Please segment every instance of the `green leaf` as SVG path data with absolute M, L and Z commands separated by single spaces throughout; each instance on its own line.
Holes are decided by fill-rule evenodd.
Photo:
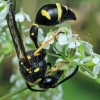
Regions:
M 3 48 L 3 53 L 6 55 L 12 52 L 12 45 L 10 43 L 6 43 L 3 47 L 2 50 Z
M 0 13 L 5 7 L 5 5 L 4 5 L 0 7 Z
M 0 63 L 1 63 L 5 56 L 3 53 L 0 57 Z
M 100 84 L 100 78 L 97 78 L 96 81 L 97 82 Z
M 90 67 L 95 66 L 95 65 L 91 59 L 90 61 L 85 64 L 86 65 Z
M 83 55 L 84 55 L 84 45 L 82 41 L 79 47 L 78 45 L 78 47 L 79 53 Z

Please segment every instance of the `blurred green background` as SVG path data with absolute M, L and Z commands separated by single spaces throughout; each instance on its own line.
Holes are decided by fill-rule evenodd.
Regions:
M 32 20 L 33 23 L 34 21 L 35 15 L 39 8 L 43 5 L 47 3 L 54 3 L 58 2 L 62 4 L 62 5 L 66 5 L 74 11 L 77 17 L 77 20 L 72 22 L 71 21 L 72 28 L 75 32 L 79 34 L 83 39 L 90 42 L 94 47 L 94 52 L 100 54 L 100 0 L 16 0 L 17 2 L 17 11 L 19 11 L 19 8 L 22 7 L 27 14 L 29 14 Z M 79 73 L 77 73 L 74 77 L 64 83 L 63 82 L 63 87 L 64 91 L 63 100 L 100 100 L 100 84 L 96 83 L 95 81 L 90 79 Z M 13 84 L 9 83 L 9 79 L 11 75 L 16 69 L 12 63 L 12 61 L 13 55 L 9 56 L 7 56 L 0 65 L 0 97 L 8 93 Z M 28 28 L 30 28 L 32 23 L 28 23 L 30 22 L 24 24 Z M 51 29 L 49 27 L 47 28 L 43 27 L 44 31 L 47 32 Z

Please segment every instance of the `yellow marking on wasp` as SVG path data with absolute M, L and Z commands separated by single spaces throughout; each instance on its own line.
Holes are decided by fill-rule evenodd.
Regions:
M 47 19 L 51 20 L 51 16 L 50 15 L 46 10 L 42 10 L 41 12 L 43 17 L 44 15 Z
M 34 52 L 34 56 L 38 56 L 39 55 L 39 51 L 43 49 L 50 41 L 57 37 L 57 34 L 58 36 L 60 32 L 56 34 L 52 37 L 52 38 L 47 41 L 42 45 Z
M 60 19 L 62 15 L 62 11 L 61 6 L 59 3 L 56 3 L 56 4 L 58 11 L 58 21 Z
M 26 68 L 26 71 L 31 74 L 32 73 L 32 69 L 30 68 Z
M 36 72 L 37 72 L 41 69 L 39 68 L 37 68 L 33 71 Z
M 50 74 L 58 70 L 59 67 L 63 64 L 69 64 L 66 62 L 60 61 L 62 62 L 58 62 L 55 67 L 51 67 L 50 71 L 49 71 L 45 74 Z
M 27 55 L 28 60 L 32 59 L 31 58 L 31 56 Z
M 35 55 L 33 53 L 33 56 L 38 56 L 41 54 L 39 52 L 41 49 L 37 52 L 36 53 Z M 37 50 L 38 50 L 37 48 L 36 52 Z
M 34 82 L 35 84 L 41 81 L 43 79 L 41 78 L 38 79 Z
M 23 62 L 22 62 L 19 64 L 23 65 Z
M 32 36 L 34 36 L 34 33 L 31 33 Z
M 34 26 L 38 27 L 38 24 L 34 24 L 33 22 L 32 26 Z
M 24 56 L 21 56 L 21 58 L 24 58 Z
M 68 7 L 66 6 L 64 6 L 67 11 L 68 9 Z

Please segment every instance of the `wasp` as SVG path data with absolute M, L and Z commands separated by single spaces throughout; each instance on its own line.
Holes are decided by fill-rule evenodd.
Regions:
M 48 75 L 46 75 L 47 71 L 47 68 L 50 67 L 51 69 L 52 65 L 50 62 L 46 62 L 45 59 L 46 54 L 46 50 L 42 48 L 51 40 L 49 40 L 43 45 L 39 46 L 37 42 L 38 31 L 37 24 L 34 24 L 30 30 L 31 37 L 30 35 L 30 37 L 33 41 L 37 49 L 33 49 L 33 50 L 26 51 L 25 48 L 22 37 L 21 32 L 16 21 L 15 20 L 15 6 L 12 2 L 10 5 L 9 12 L 7 16 L 7 21 L 10 32 L 12 39 L 17 55 L 17 56 L 19 60 L 19 67 L 21 74 L 25 80 L 26 82 L 27 87 L 32 91 L 41 92 L 43 92 L 49 89 L 50 88 L 54 88 L 61 84 L 75 75 L 78 70 L 78 65 L 75 69 L 71 74 L 62 80 L 60 82 L 59 80 L 64 71 L 62 70 L 56 70 L 56 72 L 52 74 Z M 58 24 L 58 21 L 59 21 L 63 22 L 65 18 L 64 13 L 65 10 L 67 12 L 66 16 L 68 16 L 67 14 L 69 14 L 72 12 L 69 10 L 67 10 L 67 8 L 63 6 L 61 6 L 57 3 L 58 4 L 50 4 L 46 5 L 41 8 L 40 9 L 37 14 L 36 18 L 36 22 L 39 23 L 43 24 L 44 23 L 40 23 L 44 21 L 47 21 L 47 23 L 46 25 L 50 25 L 48 24 L 54 25 Z M 31 85 L 32 84 L 36 84 L 41 88 L 39 89 L 33 89 Z M 47 16 L 44 20 L 44 16 L 47 12 L 51 17 L 52 18 L 50 22 Z M 56 11 L 59 9 L 61 10 L 60 13 L 61 14 L 58 20 L 55 18 L 58 16 L 58 12 Z M 40 22 L 40 17 L 39 19 L 38 16 L 41 15 L 41 20 Z M 52 37 L 55 38 L 59 33 Z M 55 17 L 53 16 L 54 12 L 56 12 L 55 15 Z M 40 13 L 41 11 L 45 14 Z M 45 10 L 48 9 L 47 11 Z M 35 26 L 37 27 L 34 27 Z
M 47 4 L 41 7 L 38 11 L 35 18 L 35 22 L 32 26 L 30 30 L 30 38 L 32 39 L 38 49 L 37 39 L 38 33 L 38 29 L 39 25 L 52 26 L 59 24 L 65 21 L 72 20 L 76 20 L 77 19 L 75 13 L 70 9 L 66 6 L 61 5 L 58 3 L 54 4 Z

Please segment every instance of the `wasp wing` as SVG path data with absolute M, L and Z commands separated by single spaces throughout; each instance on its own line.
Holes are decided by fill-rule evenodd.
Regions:
M 16 5 L 15 1 L 17 0 L 13 0 L 14 2 L 13 4 L 13 1 L 10 5 L 9 12 L 7 16 L 7 21 L 11 36 L 12 36 L 12 38 L 14 45 L 18 58 L 19 59 L 21 58 L 19 57 L 24 57 L 27 63 L 28 61 L 27 56 L 23 42 L 21 34 L 17 26 L 17 24 L 15 20 L 15 3 Z

